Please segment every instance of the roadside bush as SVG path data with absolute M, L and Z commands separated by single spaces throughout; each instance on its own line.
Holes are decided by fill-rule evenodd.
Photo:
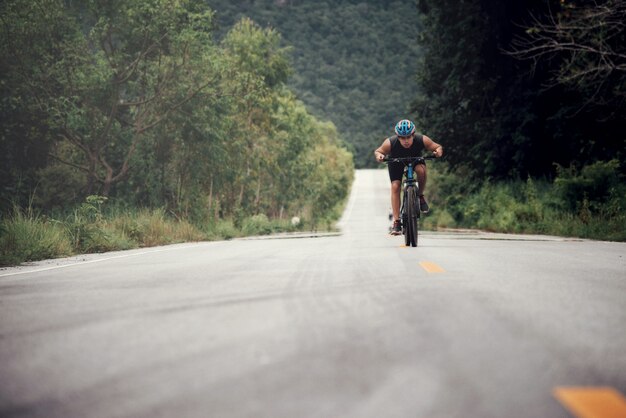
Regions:
M 201 231 L 190 223 L 184 220 L 177 220 L 168 218 L 163 209 L 142 209 L 138 211 L 130 211 L 116 216 L 111 222 L 111 229 L 117 232 L 118 237 L 126 237 L 135 242 L 140 246 L 150 246 L 189 241 L 199 241 L 207 238 L 206 234 Z
M 433 209 L 432 214 L 426 217 L 426 224 L 429 224 L 429 218 L 433 216 L 437 217 L 443 215 L 444 210 L 446 213 L 446 217 L 451 217 L 453 222 L 447 219 L 443 222 L 451 227 L 463 225 L 465 216 L 473 216 L 478 208 L 466 208 L 467 202 L 467 198 L 477 192 L 480 188 L 480 184 L 475 181 L 469 174 L 461 170 L 454 172 L 447 170 L 444 163 L 433 164 L 428 165 L 428 187 L 426 191 L 427 197 Z
M 245 235 L 265 235 L 269 234 L 273 232 L 273 228 L 268 218 L 265 214 L 259 214 L 244 219 L 242 225 L 242 233 Z
M 101 231 L 97 234 L 93 234 L 89 243 L 91 245 L 83 252 L 102 252 L 120 250 L 125 250 L 137 247 L 137 243 L 130 238 L 122 231 L 115 229 L 109 223 L 103 225 Z
M 216 224 L 214 228 L 215 239 L 223 239 L 228 240 L 239 236 L 239 232 L 232 221 L 226 220 L 219 220 Z
M 201 231 L 191 223 L 183 219 L 179 220 L 170 220 L 169 223 L 171 223 L 172 229 L 172 239 L 176 242 L 193 242 L 200 241 L 208 239 L 207 238 L 206 234 Z
M 432 203 L 431 214 L 425 217 L 423 224 L 425 228 L 466 227 L 502 232 L 537 233 L 607 240 L 626 241 L 626 186 L 619 172 L 619 163 L 615 160 L 607 162 L 600 162 L 578 169 L 571 167 L 567 169 L 559 168 L 559 175 L 555 182 L 529 178 L 524 182 L 518 180 L 494 183 L 488 180 L 479 185 L 470 177 L 455 173 L 429 168 L 429 188 L 427 192 Z
M 72 247 L 80 252 L 92 252 L 105 251 L 111 248 L 107 235 L 103 229 L 102 205 L 106 202 L 107 198 L 102 196 L 91 195 L 76 209 L 72 213 L 67 219 L 65 225 L 72 241 Z
M 457 227 L 457 223 L 447 209 L 443 209 L 433 208 L 429 214 L 429 215 L 422 218 L 423 219 L 421 228 L 433 230 L 440 229 L 453 228 Z
M 24 213 L 15 207 L 12 215 L 0 222 L 0 265 L 12 265 L 24 262 L 69 255 L 73 252 L 71 242 L 61 224 L 35 215 L 31 212 Z
M 606 204 L 618 197 L 617 193 L 619 189 L 623 201 L 626 188 L 622 183 L 623 177 L 620 173 L 620 165 L 618 160 L 614 159 L 607 162 L 599 161 L 583 167 L 579 170 L 573 165 L 568 168 L 557 165 L 557 177 L 554 183 L 559 194 L 566 208 L 572 212 L 580 210 L 586 198 L 588 202 L 588 209 L 595 213 L 602 211 Z

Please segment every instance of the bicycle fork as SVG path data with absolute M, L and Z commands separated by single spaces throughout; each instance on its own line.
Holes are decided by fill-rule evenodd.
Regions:
M 419 196 L 419 185 L 414 176 L 414 170 L 412 164 L 409 164 L 407 167 L 406 176 L 404 180 L 403 189 L 403 196 L 400 213 L 403 230 L 407 224 L 407 213 L 405 205 L 407 204 L 407 195 L 410 187 L 415 187 L 416 197 Z M 417 219 L 419 219 L 421 214 L 421 210 L 420 205 L 419 198 L 417 198 L 415 212 Z

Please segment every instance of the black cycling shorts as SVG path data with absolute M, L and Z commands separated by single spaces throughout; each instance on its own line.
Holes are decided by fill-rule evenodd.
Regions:
M 404 171 L 405 163 L 399 162 L 388 162 L 388 170 L 391 183 L 392 182 L 397 180 L 401 182 L 403 174 Z M 416 163 L 415 163 L 414 167 L 419 164 L 426 165 L 421 161 Z

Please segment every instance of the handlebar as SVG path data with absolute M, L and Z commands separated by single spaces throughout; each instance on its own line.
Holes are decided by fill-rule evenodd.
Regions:
M 393 162 L 400 162 L 409 163 L 413 162 L 429 160 L 433 160 L 437 158 L 438 157 L 432 156 L 428 156 L 408 157 L 404 157 L 390 158 L 389 156 L 385 156 L 385 157 L 382 162 L 386 163 Z

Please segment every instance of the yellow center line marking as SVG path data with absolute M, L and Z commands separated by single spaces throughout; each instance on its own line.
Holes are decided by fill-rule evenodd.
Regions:
M 578 418 L 622 418 L 626 417 L 626 399 L 616 390 L 610 387 L 556 387 L 553 392 L 556 399 L 571 413 Z
M 420 262 L 419 264 L 426 272 L 431 273 L 441 273 L 446 271 L 443 268 L 436 264 L 431 262 Z

